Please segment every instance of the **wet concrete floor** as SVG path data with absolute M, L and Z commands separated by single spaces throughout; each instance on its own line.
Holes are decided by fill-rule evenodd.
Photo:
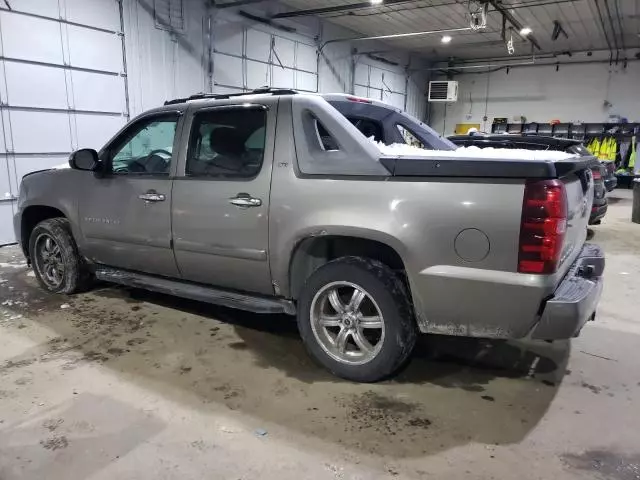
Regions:
M 523 479 L 576 478 L 640 480 L 640 226 L 630 223 L 630 191 L 613 191 L 609 215 L 594 230 L 593 241 L 604 247 L 607 255 L 606 284 L 597 320 L 587 325 L 579 338 L 565 342 L 502 342 L 433 336 L 421 338 L 410 365 L 393 380 L 373 385 L 353 384 L 331 376 L 308 359 L 291 317 L 256 315 L 137 290 L 101 285 L 87 293 L 69 297 L 45 295 L 16 247 L 0 248 L 0 480 L 27 479 L 246 479 L 519 478 Z

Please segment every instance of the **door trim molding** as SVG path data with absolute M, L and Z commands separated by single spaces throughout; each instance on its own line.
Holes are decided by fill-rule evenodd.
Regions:
M 212 255 L 232 258 L 259 261 L 267 261 L 267 254 L 266 250 L 234 247 L 214 244 L 205 244 L 187 241 L 179 239 L 174 239 L 174 250 L 177 252 L 187 252 Z

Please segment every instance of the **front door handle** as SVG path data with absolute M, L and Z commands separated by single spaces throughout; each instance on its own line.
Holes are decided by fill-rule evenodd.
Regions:
M 229 202 L 234 205 L 245 208 L 254 207 L 258 207 L 262 205 L 262 200 L 258 198 L 251 197 L 248 193 L 238 193 L 236 197 L 229 198 Z
M 166 196 L 163 194 L 158 193 L 154 190 L 150 190 L 144 194 L 139 195 L 139 199 L 143 200 L 146 202 L 161 202 L 166 200 Z

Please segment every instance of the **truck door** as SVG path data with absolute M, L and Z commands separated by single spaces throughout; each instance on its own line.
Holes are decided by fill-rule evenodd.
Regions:
M 268 106 L 248 104 L 223 106 L 190 110 L 185 121 L 185 132 L 189 131 L 188 144 L 179 165 L 179 172 L 174 181 L 172 217 L 175 257 L 183 279 L 250 292 L 273 294 L 268 258 L 268 231 L 269 197 L 274 145 L 277 101 Z
M 103 175 L 87 173 L 86 178 L 78 187 L 82 192 L 79 196 L 79 221 L 84 240 L 82 248 L 84 254 L 97 263 L 138 271 L 174 277 L 179 276 L 171 245 L 171 173 L 176 155 L 176 132 L 180 122 L 180 112 L 157 113 L 145 116 L 131 124 L 100 153 L 107 167 Z

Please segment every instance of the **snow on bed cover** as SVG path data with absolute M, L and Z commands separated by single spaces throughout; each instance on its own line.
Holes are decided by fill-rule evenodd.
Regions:
M 489 147 L 484 148 L 480 148 L 476 146 L 460 147 L 453 151 L 435 150 L 428 150 L 405 144 L 398 144 L 386 145 L 381 142 L 376 142 L 372 140 L 384 156 L 405 156 L 436 157 L 440 158 L 444 157 L 474 159 L 505 159 L 516 160 L 514 159 L 545 161 L 556 161 L 576 157 L 577 155 L 567 153 L 559 151 L 541 151 L 521 149 L 505 149 Z

